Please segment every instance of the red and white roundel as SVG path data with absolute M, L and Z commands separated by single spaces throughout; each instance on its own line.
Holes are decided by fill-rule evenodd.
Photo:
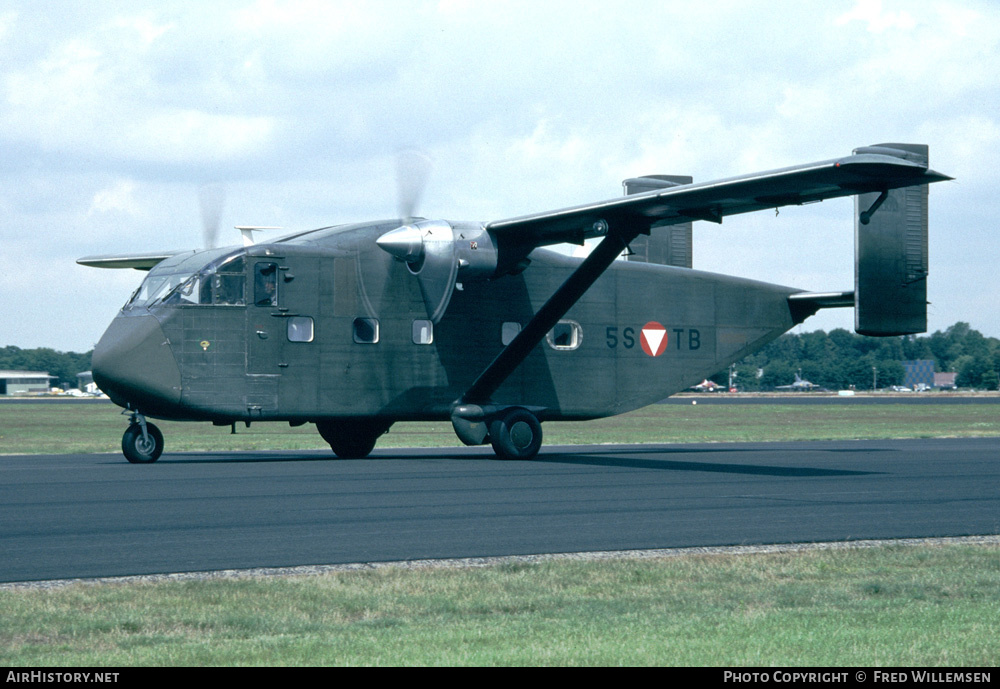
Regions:
M 640 341 L 643 350 L 648 356 L 656 357 L 662 354 L 666 348 L 668 340 L 667 331 L 665 327 L 659 323 L 651 321 L 644 325 L 641 330 Z

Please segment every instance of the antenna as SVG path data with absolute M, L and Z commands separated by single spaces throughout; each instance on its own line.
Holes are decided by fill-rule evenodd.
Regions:
M 241 232 L 244 247 L 254 246 L 255 242 L 253 232 L 257 231 L 282 229 L 282 227 L 272 226 L 235 226 L 235 228 Z

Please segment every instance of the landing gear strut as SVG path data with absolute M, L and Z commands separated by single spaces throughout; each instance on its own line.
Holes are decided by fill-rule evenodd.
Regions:
M 133 412 L 129 427 L 125 432 L 122 438 L 122 452 L 130 463 L 146 464 L 155 462 L 161 456 L 164 446 L 164 440 L 161 432 L 154 424 L 148 423 L 143 415 L 137 412 Z

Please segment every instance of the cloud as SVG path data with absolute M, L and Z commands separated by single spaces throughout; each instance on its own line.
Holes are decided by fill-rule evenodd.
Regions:
M 836 23 L 842 25 L 855 21 L 859 21 L 867 24 L 867 31 L 880 34 L 893 29 L 906 30 L 913 29 L 917 23 L 911 14 L 905 11 L 889 11 L 884 9 L 882 0 L 856 0 L 856 4 L 853 9 L 837 18 Z
M 134 180 L 118 180 L 112 187 L 99 190 L 94 196 L 88 214 L 118 212 L 133 216 L 140 216 L 143 211 L 134 197 L 136 186 Z
M 990 3 L 889 1 L 840 5 L 640 2 L 339 2 L 262 0 L 198 5 L 170 2 L 133 5 L 16 2 L 0 14 L 0 202 L 5 218 L 0 233 L 9 266 L 13 236 L 29 277 L 2 285 L 7 303 L 36 303 L 34 319 L 47 319 L 40 266 L 70 266 L 82 254 L 181 248 L 202 243 L 196 190 L 205 182 L 224 181 L 227 200 L 221 224 L 280 225 L 292 230 L 394 215 L 393 151 L 404 145 L 424 148 L 436 162 L 418 212 L 436 218 L 489 220 L 619 196 L 621 179 L 640 174 L 690 174 L 701 181 L 843 155 L 856 146 L 886 141 L 928 142 L 934 166 L 961 179 L 932 189 L 932 293 L 943 328 L 958 319 L 1000 336 L 1000 317 L 970 306 L 959 273 L 981 275 L 980 292 L 1000 296 L 994 269 L 992 169 L 1000 151 L 1000 10 Z M 852 281 L 851 210 L 832 201 L 770 217 L 729 218 L 722 227 L 696 225 L 696 265 L 819 289 L 842 289 Z M 91 294 L 97 311 L 87 327 L 45 333 L 89 346 L 125 296 L 117 293 L 141 274 L 82 272 L 114 287 Z M 12 343 L 27 343 L 42 329 L 25 324 L 8 336 Z
M 134 31 L 140 38 L 142 42 L 148 46 L 152 44 L 168 32 L 176 29 L 176 24 L 170 23 L 158 25 L 151 16 L 118 17 L 114 19 L 113 24 L 114 26 Z

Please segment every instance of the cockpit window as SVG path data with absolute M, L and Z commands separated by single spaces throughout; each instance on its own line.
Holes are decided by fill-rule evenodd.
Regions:
M 245 281 L 245 258 L 241 255 L 219 266 L 216 273 L 212 278 L 212 303 L 230 305 L 245 305 L 244 289 Z
M 127 309 L 135 307 L 149 306 L 158 302 L 171 299 L 177 292 L 180 287 L 192 278 L 191 273 L 165 274 L 155 274 L 151 273 L 133 295 L 125 307 Z M 190 298 L 190 286 L 185 289 L 188 298 Z M 174 301 L 180 301 L 178 296 Z
M 160 266 L 153 269 L 123 308 L 127 310 L 137 307 L 147 307 L 155 304 L 174 305 L 245 305 L 246 261 L 242 251 L 234 255 L 230 252 L 206 264 L 196 272 L 191 272 L 195 261 L 185 260 L 182 265 Z
M 167 280 L 169 276 L 163 275 L 149 275 L 142 283 L 139 287 L 133 294 L 125 306 L 126 309 L 136 306 L 141 306 L 149 304 L 152 300 L 154 295 L 158 294 L 161 288 Z

